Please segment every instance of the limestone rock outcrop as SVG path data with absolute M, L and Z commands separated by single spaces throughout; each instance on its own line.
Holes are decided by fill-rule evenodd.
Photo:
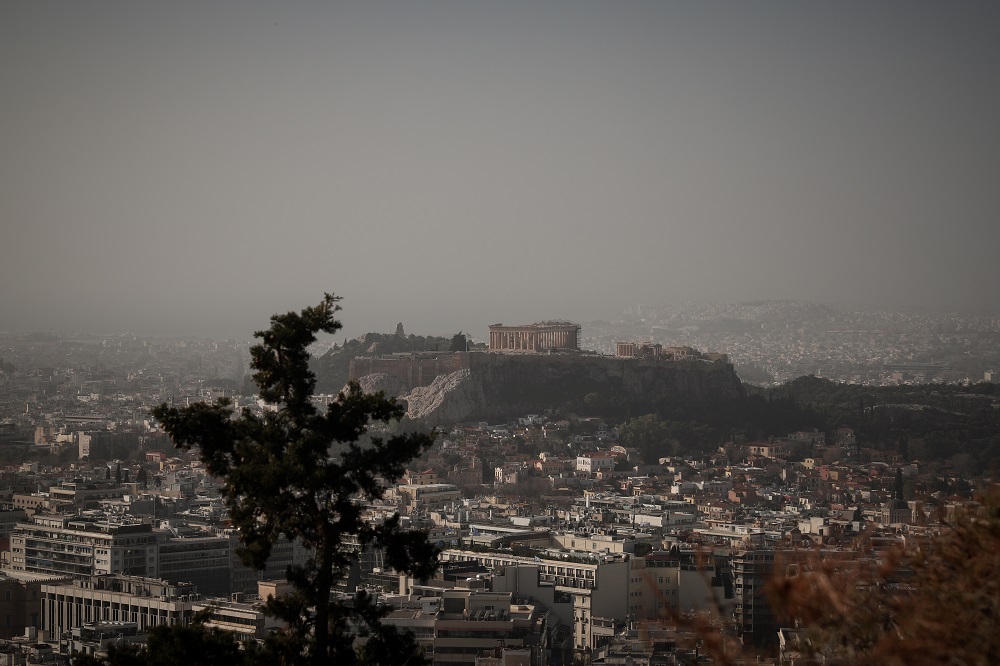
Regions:
M 595 402 L 613 409 L 627 407 L 631 413 L 653 412 L 664 403 L 711 403 L 743 399 L 745 395 L 744 387 L 730 364 L 723 362 L 687 361 L 667 362 L 568 354 L 526 355 L 471 352 L 465 360 L 467 367 L 437 376 L 431 384 L 410 389 L 401 377 L 380 373 L 361 377 L 362 387 L 385 391 L 406 401 L 410 418 L 435 425 L 474 420 L 497 420 L 557 408 L 584 411 Z
M 442 423 L 452 423 L 470 419 L 481 411 L 485 400 L 481 383 L 474 380 L 469 369 L 464 369 L 439 376 L 428 386 L 415 388 L 403 396 L 408 406 L 407 415 L 413 419 L 437 424 Z
M 366 393 L 374 393 L 382 391 L 389 397 L 402 397 L 409 390 L 405 382 L 400 378 L 390 374 L 384 373 L 373 373 L 359 378 L 357 381 L 361 388 Z

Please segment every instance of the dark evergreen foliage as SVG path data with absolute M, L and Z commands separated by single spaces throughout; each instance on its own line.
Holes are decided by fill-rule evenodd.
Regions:
M 450 345 L 450 352 L 458 352 L 467 351 L 468 341 L 465 335 L 461 330 L 452 337 Z
M 160 625 L 150 630 L 147 645 L 143 647 L 125 644 L 120 646 L 112 644 L 109 648 L 107 658 L 101 659 L 84 655 L 77 656 L 73 662 L 74 666 L 173 666 L 180 663 L 189 666 L 233 666 L 264 663 L 263 657 L 253 643 L 240 644 L 232 633 L 206 627 L 204 623 L 209 619 L 210 613 L 204 612 L 197 615 L 190 626 Z
M 396 663 L 420 661 L 415 641 L 379 625 L 382 612 L 366 594 L 358 594 L 350 605 L 331 600 L 331 590 L 357 559 L 356 550 L 343 546 L 351 539 L 361 547 L 383 548 L 388 566 L 426 578 L 437 568 L 436 552 L 423 533 L 401 530 L 398 516 L 373 525 L 362 518 L 364 500 L 378 500 L 384 493 L 380 480 L 400 478 L 407 464 L 434 441 L 429 434 L 406 433 L 382 437 L 371 426 L 402 418 L 403 407 L 380 394 L 366 395 L 353 383 L 321 412 L 312 401 L 316 380 L 309 368 L 308 349 L 320 331 L 332 334 L 342 327 L 333 314 L 339 310 L 338 298 L 328 293 L 320 305 L 272 317 L 270 329 L 254 334 L 263 341 L 251 349 L 254 378 L 262 398 L 276 409 L 259 416 L 246 409 L 236 415 L 226 399 L 213 404 L 198 403 L 179 410 L 162 404 L 152 412 L 180 449 L 196 449 L 209 472 L 223 480 L 223 493 L 233 524 L 241 530 L 241 558 L 248 564 L 262 569 L 274 544 L 282 535 L 299 540 L 313 552 L 307 565 L 289 569 L 288 576 L 295 593 L 268 602 L 266 612 L 288 623 L 288 631 L 270 637 L 263 648 L 270 663 L 380 663 L 390 653 Z M 369 635 L 367 646 L 357 654 L 352 643 L 356 631 Z
M 963 462 L 960 467 L 1000 470 L 1000 385 L 983 383 L 970 386 L 936 384 L 877 388 L 840 383 L 810 376 L 798 378 L 776 388 L 749 387 L 749 395 L 741 400 L 703 402 L 666 399 L 628 405 L 631 413 L 599 393 L 587 394 L 582 411 L 624 422 L 622 434 L 626 445 L 639 449 L 645 461 L 654 462 L 661 456 L 711 451 L 731 440 L 752 441 L 784 436 L 799 429 L 814 428 L 830 434 L 843 425 L 853 428 L 860 446 L 897 452 L 906 460 Z

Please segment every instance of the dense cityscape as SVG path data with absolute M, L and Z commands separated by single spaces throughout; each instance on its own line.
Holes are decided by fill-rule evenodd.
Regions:
M 0 666 L 887 666 L 1000 664 L 1000 191 L 1000 2 L 592 1 L 568 0 L 315 2 L 6 0 L 0 12 Z
M 761 663 L 809 663 L 803 630 L 774 611 L 764 588 L 780 567 L 814 558 L 852 567 L 880 566 L 895 552 L 939 536 L 995 481 L 996 465 L 978 467 L 967 454 L 918 461 L 919 441 L 874 441 L 845 423 L 828 429 L 822 421 L 791 432 L 732 432 L 712 447 L 669 431 L 655 413 L 614 421 L 583 409 L 570 410 L 553 394 L 551 403 L 501 422 L 434 422 L 433 445 L 410 462 L 401 478 L 383 478 L 384 495 L 363 507 L 364 518 L 376 522 L 398 514 L 407 530 L 423 531 L 438 550 L 440 567 L 425 579 L 394 570 L 379 547 L 343 541 L 354 562 L 334 593 L 348 600 L 363 590 L 391 609 L 383 622 L 413 634 L 425 657 L 437 665 L 690 664 L 705 662 L 703 626 L 735 641 L 743 658 Z M 263 570 L 246 565 L 237 554 L 241 544 L 215 477 L 193 451 L 179 451 L 149 411 L 158 404 L 182 407 L 221 400 L 258 418 L 274 408 L 255 390 L 247 341 L 0 332 L 0 450 L 2 457 L 3 652 L 17 663 L 67 663 L 75 655 L 106 656 L 110 645 L 142 644 L 154 626 L 187 624 L 208 612 L 207 626 L 259 641 L 283 627 L 261 604 L 288 591 L 285 569 L 309 561 L 310 550 L 292 538 L 277 541 Z M 846 313 L 796 302 L 672 310 L 630 307 L 620 321 L 582 325 L 551 321 L 524 327 L 493 325 L 486 342 L 455 335 L 459 348 L 355 357 L 353 367 L 377 367 L 410 380 L 406 390 L 439 385 L 439 375 L 414 378 L 396 367 L 437 367 L 441 377 L 469 373 L 476 355 L 513 355 L 531 364 L 592 351 L 611 362 L 698 368 L 732 363 L 767 373 L 766 391 L 805 368 L 825 368 L 821 375 L 842 384 L 896 385 L 995 382 L 996 319 L 877 313 Z M 373 430 L 387 435 L 423 425 L 407 417 Z M 995 392 L 985 392 L 976 407 L 996 412 L 1000 402 Z M 312 348 L 317 357 L 340 346 L 321 342 Z M 350 378 L 368 386 L 385 372 Z M 907 581 L 906 567 L 891 572 L 890 582 Z M 317 406 L 337 401 L 333 394 L 317 394 Z

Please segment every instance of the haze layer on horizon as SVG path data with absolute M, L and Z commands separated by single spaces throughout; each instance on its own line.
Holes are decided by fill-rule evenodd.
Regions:
M 246 338 L 274 313 L 314 304 L 326 290 L 343 295 L 345 334 L 392 330 L 399 320 L 412 332 L 440 334 L 555 318 L 581 321 L 615 315 L 625 304 L 768 299 L 999 310 L 1000 171 L 998 2 L 688 3 L 638 2 L 82 3 L 31 1 L 0 5 L 0 298 L 3 329 L 119 331 Z

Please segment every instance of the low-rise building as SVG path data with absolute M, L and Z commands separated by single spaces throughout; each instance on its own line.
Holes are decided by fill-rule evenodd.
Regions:
M 456 502 L 461 502 L 461 492 L 456 485 L 445 483 L 429 483 L 420 485 L 402 484 L 398 487 L 400 494 L 404 496 L 407 509 L 412 512 L 420 510 L 427 511 L 442 508 Z
M 195 587 L 189 584 L 174 584 L 151 578 L 115 575 L 97 575 L 70 582 L 41 585 L 41 637 L 53 642 L 74 629 L 89 623 L 108 622 L 135 622 L 139 631 L 143 632 L 155 626 L 183 624 L 190 622 L 194 604 L 201 599 Z
M 553 584 L 556 594 L 556 602 L 571 610 L 571 616 L 560 618 L 571 628 L 573 646 L 577 649 L 594 648 L 596 627 L 607 621 L 626 617 L 628 613 L 630 588 L 628 555 L 595 555 L 587 553 L 566 553 L 564 559 L 519 556 L 493 552 L 484 553 L 449 549 L 442 552 L 442 561 L 455 561 L 474 562 L 493 570 L 520 565 L 537 567 L 539 583 Z
M 607 452 L 589 452 L 578 456 L 576 462 L 576 471 L 592 474 L 603 470 L 609 471 L 614 469 L 616 457 L 612 454 Z

